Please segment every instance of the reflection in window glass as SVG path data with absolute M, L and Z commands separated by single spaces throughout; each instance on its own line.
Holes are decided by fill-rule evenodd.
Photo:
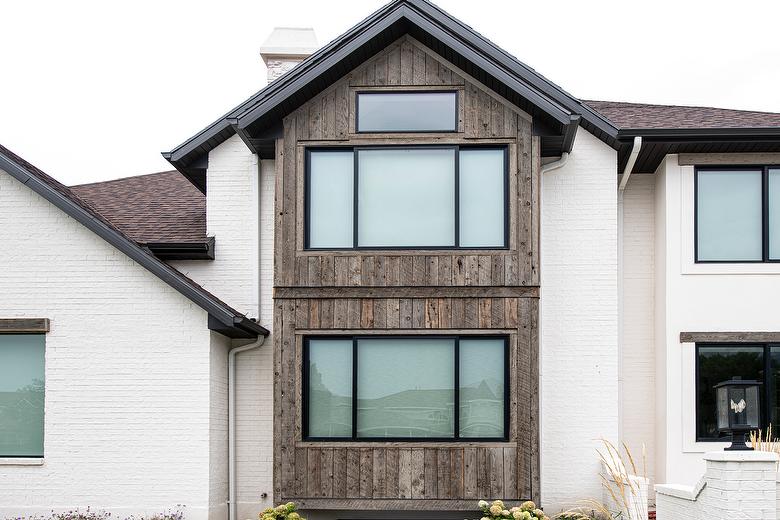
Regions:
M 505 343 L 503 339 L 463 339 L 459 342 L 459 383 L 460 415 L 459 420 L 460 436 L 464 438 L 499 438 L 504 436 L 505 396 L 504 379 Z
M 455 245 L 455 189 L 454 185 L 455 149 L 417 149 L 382 149 L 358 151 L 358 245 L 372 247 L 398 246 L 417 247 L 442 247 Z
M 308 248 L 346 248 L 353 247 L 353 175 L 354 167 L 353 152 L 349 151 L 311 151 L 309 157 L 309 193 L 308 198 L 309 209 L 308 223 L 309 229 Z
M 44 445 L 44 354 L 45 336 L 41 334 L 33 334 L 21 335 L 9 334 L 0 336 L 0 457 L 42 457 Z
M 496 247 L 503 246 L 505 241 L 505 221 L 504 214 L 505 206 L 504 193 L 505 150 L 501 149 L 461 149 L 459 156 L 459 184 L 460 207 L 459 211 L 460 231 L 460 247 Z
M 762 261 L 762 171 L 735 171 L 699 170 L 697 174 L 697 261 Z
M 308 434 L 312 437 L 352 437 L 352 340 L 311 339 L 309 343 L 308 420 Z
M 697 414 L 697 439 L 715 439 L 721 436 L 717 428 L 717 412 L 714 386 L 719 383 L 737 377 L 747 380 L 764 381 L 764 346 L 717 345 L 719 346 L 698 346 Z
M 397 93 L 381 92 L 383 93 L 360 93 L 357 97 L 357 107 L 358 113 L 357 120 L 358 132 L 383 132 L 456 131 L 457 96 L 455 92 L 431 92 Z
M 445 438 L 454 436 L 454 340 L 448 339 L 358 339 L 358 393 L 357 432 L 359 437 L 434 438 Z

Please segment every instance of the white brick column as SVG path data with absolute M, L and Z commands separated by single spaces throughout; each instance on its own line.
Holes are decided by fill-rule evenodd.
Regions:
M 778 455 L 770 452 L 756 451 L 721 451 L 705 453 L 706 471 L 707 500 L 702 503 L 701 517 L 713 520 L 731 520 L 737 518 L 747 520 L 763 520 L 776 518 L 777 499 L 776 485 Z

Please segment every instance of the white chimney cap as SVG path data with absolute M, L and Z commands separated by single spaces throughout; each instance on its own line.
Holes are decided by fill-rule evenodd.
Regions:
M 260 48 L 260 54 L 265 62 L 272 57 L 307 57 L 319 48 L 313 28 L 276 27 Z

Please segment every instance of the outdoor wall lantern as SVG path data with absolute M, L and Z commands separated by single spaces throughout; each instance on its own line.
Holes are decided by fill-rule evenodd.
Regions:
M 724 450 L 752 450 L 752 448 L 746 445 L 745 438 L 750 431 L 758 429 L 760 425 L 759 381 L 753 380 L 743 380 L 739 377 L 735 377 L 730 380 L 715 384 L 718 421 L 718 431 L 731 434 L 731 445 Z

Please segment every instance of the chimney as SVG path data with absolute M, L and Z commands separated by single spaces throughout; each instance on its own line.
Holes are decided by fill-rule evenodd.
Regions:
M 302 28 L 276 27 L 260 48 L 260 54 L 267 67 L 267 78 L 269 83 L 281 76 L 314 52 L 318 48 L 315 34 L 313 28 Z

